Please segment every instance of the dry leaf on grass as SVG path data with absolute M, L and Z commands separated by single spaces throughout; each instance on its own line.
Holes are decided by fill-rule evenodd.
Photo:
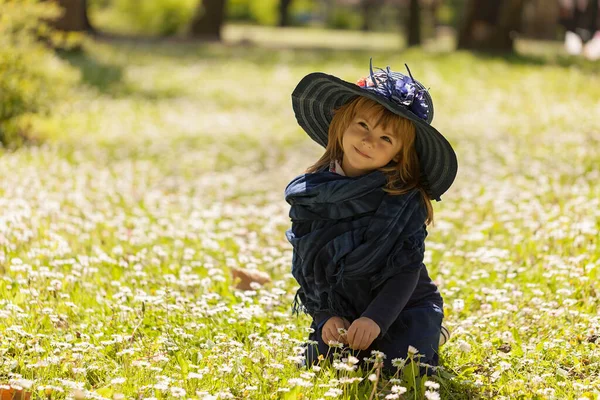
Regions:
M 7 389 L 5 388 L 0 388 L 0 400 L 31 400 L 31 392 L 23 389 L 18 389 L 11 387 Z
M 232 278 L 236 289 L 245 290 L 254 290 L 251 286 L 251 282 L 256 282 L 261 285 L 271 282 L 270 276 L 265 272 L 257 270 L 252 270 L 241 268 L 231 268 Z

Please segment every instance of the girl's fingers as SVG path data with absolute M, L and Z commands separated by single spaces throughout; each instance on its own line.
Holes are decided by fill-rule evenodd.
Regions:
M 342 336 L 343 339 L 345 344 L 347 345 L 348 343 L 347 332 L 346 335 Z
M 337 341 L 341 341 L 340 342 L 347 345 L 348 343 L 346 336 L 344 336 L 340 334 L 337 336 L 339 336 L 339 340 Z
M 327 336 L 329 336 L 329 340 L 337 340 L 337 333 L 336 333 L 334 328 L 330 328 Z
M 338 335 L 334 328 L 329 328 L 327 331 L 326 338 L 326 342 L 324 339 L 324 342 L 328 345 L 329 345 L 329 341 L 338 341 L 338 338 L 337 340 Z
M 344 327 L 343 326 L 341 323 L 340 325 L 336 325 L 333 329 L 334 329 L 334 337 L 336 337 L 338 342 L 345 343 L 345 339 L 346 340 L 339 332 L 339 329 Z
M 331 341 L 332 340 L 337 341 L 337 335 L 338 337 L 335 327 L 331 327 L 329 330 L 328 335 Z
M 356 334 L 356 328 L 353 326 L 351 326 L 348 331 L 346 336 L 349 346 L 350 344 L 351 348 L 354 342 L 354 338 Z
M 368 333 L 363 337 L 362 349 L 365 350 L 369 347 L 373 340 L 373 335 L 372 333 Z
M 357 347 L 361 350 L 363 350 L 368 346 L 365 346 L 368 341 L 368 336 L 369 338 L 368 332 L 365 331 L 362 336 L 361 339 L 361 340 Z
M 325 344 L 328 344 L 329 338 L 328 332 L 327 330 L 323 330 L 322 333 L 322 339 Z
M 355 335 L 354 338 L 353 345 L 353 349 L 360 349 L 360 346 L 362 342 L 364 334 L 364 331 L 362 330 L 358 330 Z
M 338 332 L 338 327 L 334 327 L 333 329 L 332 327 L 331 335 L 334 339 L 335 340 L 341 343 L 346 343 L 346 339 Z
M 355 342 L 355 349 L 360 350 L 362 350 L 362 346 L 364 341 L 364 336 L 367 334 L 363 333 L 362 335 L 357 334 L 357 339 Z
M 342 338 L 340 334 L 338 333 L 337 328 L 334 328 L 334 330 L 333 337 L 334 337 L 336 341 L 341 342 L 342 342 Z

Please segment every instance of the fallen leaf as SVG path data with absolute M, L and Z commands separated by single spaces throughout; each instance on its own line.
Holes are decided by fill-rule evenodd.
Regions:
M 21 389 L 17 389 L 12 387 L 8 389 L 0 389 L 0 400 L 30 400 L 31 396 L 31 392 Z
M 496 349 L 502 352 L 507 353 L 511 351 L 512 349 L 511 345 L 507 343 L 501 345 Z
M 250 285 L 251 282 L 256 282 L 262 285 L 271 281 L 270 275 L 265 272 L 257 270 L 252 270 L 241 268 L 232 268 L 231 270 L 232 278 L 235 284 L 235 289 L 246 290 L 254 290 Z

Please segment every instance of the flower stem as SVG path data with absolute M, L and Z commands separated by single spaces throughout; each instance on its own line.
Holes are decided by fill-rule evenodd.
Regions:
M 381 364 L 383 363 L 378 363 L 377 367 L 376 368 L 376 380 L 375 378 L 373 389 L 370 395 L 369 400 L 372 400 L 376 392 L 377 386 L 379 380 L 381 368 Z

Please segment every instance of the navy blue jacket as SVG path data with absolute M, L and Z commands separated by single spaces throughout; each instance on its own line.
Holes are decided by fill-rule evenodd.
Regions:
M 293 227 L 285 233 L 294 248 L 292 273 L 301 285 L 294 301 L 295 311 L 302 307 L 321 326 L 332 315 L 344 317 L 351 321 L 361 316 L 372 318 L 381 328 L 380 336 L 384 335 L 403 309 L 435 303 L 442 309 L 443 303 L 438 290 L 429 277 L 423 261 L 427 232 L 425 224 L 426 210 L 418 191 L 414 190 L 402 195 L 390 195 L 382 190 L 387 180 L 380 170 L 358 177 L 347 177 L 324 171 L 313 174 L 304 174 L 294 179 L 286 188 L 286 201 L 292 205 L 290 212 Z

